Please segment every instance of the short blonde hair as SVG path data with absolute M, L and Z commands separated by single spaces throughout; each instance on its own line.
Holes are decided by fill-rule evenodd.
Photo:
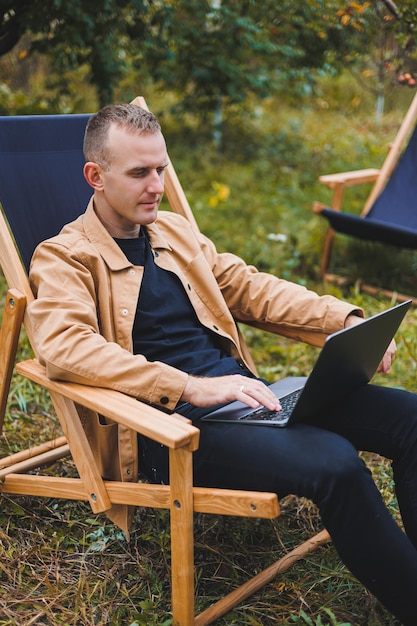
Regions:
M 92 161 L 99 164 L 104 170 L 110 166 L 111 156 L 108 149 L 108 135 L 110 127 L 113 124 L 129 132 L 141 134 L 146 132 L 151 134 L 161 132 L 161 127 L 156 117 L 150 112 L 134 104 L 117 104 L 106 106 L 91 117 L 88 122 L 85 133 L 83 149 L 86 161 Z

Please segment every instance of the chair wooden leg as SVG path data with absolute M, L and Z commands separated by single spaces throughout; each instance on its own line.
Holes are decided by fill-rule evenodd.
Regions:
M 325 278 L 329 266 L 335 238 L 336 234 L 334 230 L 330 228 L 328 228 L 323 248 L 323 251 L 320 268 L 320 277 Z
M 35 446 L 32 446 L 26 449 L 0 459 L 0 470 L 27 461 L 31 462 L 32 459 L 38 456 L 56 449 L 61 448 L 66 445 L 66 437 L 60 436 Z
M 193 495 L 192 453 L 180 448 L 178 449 L 170 449 L 170 478 L 171 500 L 171 558 L 172 580 L 172 602 L 173 618 L 175 626 L 192 626 L 194 622 L 194 560 Z
M 276 576 L 290 568 L 294 563 L 317 549 L 317 548 L 331 540 L 328 531 L 324 530 L 302 543 L 283 557 L 217 602 L 196 617 L 195 622 L 195 626 L 207 626 L 231 610 L 237 605 L 261 589 L 268 583 L 272 581 Z
M 2 430 L 7 402 L 18 342 L 21 327 L 26 303 L 26 297 L 15 289 L 10 289 L 7 293 L 1 330 L 0 331 L 0 434 Z
M 360 291 L 376 297 L 381 295 L 388 298 L 394 302 L 404 302 L 411 299 L 414 306 L 417 306 L 417 298 L 414 296 L 398 292 L 359 282 L 358 286 L 359 286 Z
M 111 501 L 108 495 L 97 463 L 87 439 L 87 437 L 74 404 L 71 400 L 55 392 L 50 391 L 50 395 L 62 427 L 66 438 L 71 449 L 71 453 L 78 471 L 79 475 L 83 482 L 87 491 L 91 508 L 96 513 L 108 510 L 111 506 Z
M 336 234 L 334 230 L 329 227 L 325 240 L 321 264 L 320 273 L 323 278 L 327 272 L 330 263 L 333 246 Z M 344 186 L 341 182 L 334 187 L 332 202 L 332 210 L 340 211 L 342 206 L 344 191 Z

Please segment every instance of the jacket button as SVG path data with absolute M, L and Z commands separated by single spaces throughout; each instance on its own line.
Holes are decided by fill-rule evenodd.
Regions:
M 131 275 L 135 275 L 136 273 L 137 272 L 133 269 L 130 269 L 130 273 Z
M 128 309 L 122 309 L 122 315 L 124 316 L 128 315 Z
M 168 404 L 169 400 L 170 399 L 166 396 L 164 396 L 160 398 L 160 402 L 163 406 L 164 405 Z
M 127 469 L 126 470 L 126 474 L 129 475 L 130 475 L 131 471 L 129 468 Z

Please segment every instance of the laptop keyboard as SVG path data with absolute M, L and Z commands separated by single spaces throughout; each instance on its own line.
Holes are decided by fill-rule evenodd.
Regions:
M 261 420 L 265 422 L 272 421 L 279 424 L 281 422 L 285 424 L 288 420 L 301 394 L 302 388 L 295 391 L 280 399 L 280 403 L 282 408 L 280 411 L 272 411 L 267 409 L 263 406 L 245 415 L 241 420 L 244 421 Z

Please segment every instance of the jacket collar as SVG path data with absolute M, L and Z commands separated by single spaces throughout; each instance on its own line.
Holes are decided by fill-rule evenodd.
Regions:
M 131 265 L 117 244 L 98 218 L 94 208 L 94 201 L 92 196 L 83 218 L 83 224 L 86 235 L 90 242 L 95 246 L 110 268 L 115 271 L 125 269 Z M 171 247 L 163 236 L 156 223 L 154 223 L 146 226 L 152 248 L 162 248 L 171 249 Z

